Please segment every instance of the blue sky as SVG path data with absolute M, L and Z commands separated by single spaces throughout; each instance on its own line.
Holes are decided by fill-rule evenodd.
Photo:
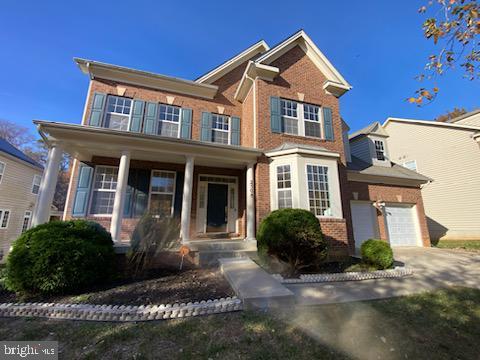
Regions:
M 310 1 L 245 1 L 239 2 L 217 1 L 85 1 L 80 2 L 60 1 L 4 1 L 0 14 L 0 117 L 29 127 L 33 133 L 32 118 L 79 123 L 83 110 L 88 81 L 72 61 L 72 57 L 81 57 L 189 79 L 193 79 L 262 38 L 272 46 L 302 27 L 334 65 L 353 86 L 352 90 L 341 98 L 341 113 L 353 131 L 373 121 L 382 121 L 389 116 L 430 119 L 456 106 L 472 110 L 479 106 L 480 83 L 463 80 L 461 70 L 455 70 L 438 81 L 441 93 L 433 103 L 421 108 L 409 104 L 405 101 L 419 85 L 413 78 L 420 72 L 434 46 L 422 37 L 421 27 L 423 16 L 417 13 L 417 9 L 428 1 Z

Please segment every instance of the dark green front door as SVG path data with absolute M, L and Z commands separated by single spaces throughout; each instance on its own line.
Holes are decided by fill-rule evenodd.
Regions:
M 228 218 L 227 214 L 228 196 L 228 185 L 221 184 L 209 183 L 208 186 L 207 218 L 207 232 L 227 232 L 227 222 Z

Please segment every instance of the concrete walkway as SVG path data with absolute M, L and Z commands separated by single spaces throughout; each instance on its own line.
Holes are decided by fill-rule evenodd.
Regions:
M 348 282 L 309 284 L 294 284 L 286 286 L 295 294 L 298 305 L 312 305 L 345 302 L 402 296 L 454 285 L 459 286 L 471 287 L 480 289 L 480 253 L 430 248 L 399 248 L 394 251 L 396 260 L 405 263 L 405 265 L 414 269 L 414 275 L 409 277 L 394 279 L 384 279 Z
M 219 259 L 221 271 L 239 298 L 243 300 L 244 307 L 251 308 L 267 308 L 289 306 L 293 305 L 295 301 L 295 295 L 249 258 L 237 258 Z

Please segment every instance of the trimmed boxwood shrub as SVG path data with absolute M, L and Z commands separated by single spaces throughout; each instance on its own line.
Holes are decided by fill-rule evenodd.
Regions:
M 14 242 L 12 250 L 7 258 L 5 285 L 9 290 L 21 293 L 55 294 L 84 289 L 92 285 L 98 284 L 111 279 L 115 271 L 115 257 L 111 235 L 100 225 L 94 222 L 81 220 L 55 221 L 37 226 L 25 232 Z
M 385 241 L 373 239 L 370 239 L 361 244 L 361 253 L 362 259 L 365 263 L 370 264 L 375 266 L 379 269 L 387 269 L 392 267 L 394 261 L 393 254 L 392 250 L 389 244 Z
M 281 209 L 272 212 L 263 220 L 259 227 L 257 238 L 258 251 L 260 256 L 272 256 L 289 266 L 288 273 L 293 274 L 303 268 L 315 265 L 324 260 L 326 256 L 327 246 L 323 238 L 319 221 L 311 212 L 301 209 Z

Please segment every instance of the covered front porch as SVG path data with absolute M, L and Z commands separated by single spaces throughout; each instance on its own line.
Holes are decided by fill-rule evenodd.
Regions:
M 39 131 L 50 148 L 46 170 L 42 179 L 38 204 L 32 220 L 35 225 L 48 221 L 48 208 L 55 189 L 59 162 L 63 152 L 70 154 L 74 160 L 64 218 L 86 218 L 99 222 L 109 230 L 116 245 L 128 245 L 132 234 L 141 217 L 147 213 L 157 217 L 176 217 L 180 219 L 180 238 L 182 243 L 192 245 L 197 240 L 220 239 L 255 240 L 255 213 L 254 174 L 256 161 L 261 152 L 255 149 L 195 141 L 131 133 L 115 130 L 52 122 L 36 121 Z

